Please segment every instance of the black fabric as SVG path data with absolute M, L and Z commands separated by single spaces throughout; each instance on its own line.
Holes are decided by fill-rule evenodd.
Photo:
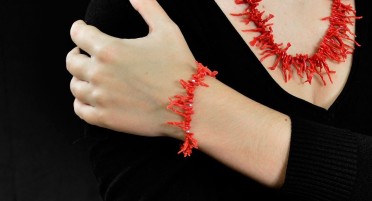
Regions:
M 69 35 L 69 30 L 74 20 L 84 17 L 88 1 L 65 1 L 61 2 L 25 1 L 16 1 L 2 1 L 0 8 L 0 22 L 1 26 L 0 35 L 0 201 L 97 201 L 101 200 L 96 182 L 84 148 L 74 142 L 82 135 L 83 127 L 79 118 L 74 114 L 72 106 L 73 97 L 68 89 L 71 76 L 67 71 L 65 65 L 65 57 L 69 50 L 74 47 Z
M 283 188 L 276 190 L 266 188 L 236 172 L 198 151 L 191 157 L 186 159 L 176 154 L 180 142 L 173 139 L 141 137 L 119 133 L 89 125 L 86 126 L 86 140 L 90 147 L 90 156 L 95 174 L 100 185 L 100 191 L 104 201 L 131 200 L 185 200 L 202 201 L 206 200 L 221 201 L 258 200 L 346 200 L 361 201 L 368 200 L 372 191 L 371 180 L 371 163 L 372 108 L 370 104 L 372 100 L 372 84 L 369 79 L 371 72 L 371 51 L 370 10 L 365 1 L 356 0 L 357 14 L 363 16 L 363 20 L 357 21 L 356 30 L 357 40 L 362 46 L 355 51 L 350 75 L 344 89 L 332 106 L 327 110 L 290 95 L 286 92 L 274 81 L 229 22 L 213 0 L 159 0 L 162 6 L 181 29 L 196 59 L 219 73 L 218 79 L 246 96 L 267 106 L 289 115 L 293 121 L 290 153 L 287 176 Z M 128 1 L 114 0 L 92 0 L 86 14 L 86 21 L 107 33 L 118 37 L 133 38 L 147 35 L 147 26 L 137 12 L 133 10 Z

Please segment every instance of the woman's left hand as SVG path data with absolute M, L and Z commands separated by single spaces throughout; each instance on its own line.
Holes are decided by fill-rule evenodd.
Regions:
M 66 59 L 66 68 L 72 75 L 70 86 L 71 92 L 75 98 L 74 105 L 74 111 L 82 119 L 91 124 L 126 133 L 149 136 L 163 136 L 175 130 L 164 122 L 178 120 L 179 116 L 166 109 L 170 97 L 183 91 L 179 83 L 180 79 L 189 79 L 196 67 L 195 60 L 179 28 L 168 16 L 156 0 L 130 0 L 131 4 L 143 17 L 149 27 L 149 34 L 145 37 L 134 39 L 126 39 L 116 38 L 103 33 L 95 27 L 87 24 L 80 20 L 73 23 L 70 33 L 73 41 L 77 46 L 68 53 Z M 86 51 L 90 56 L 81 53 L 80 49 Z

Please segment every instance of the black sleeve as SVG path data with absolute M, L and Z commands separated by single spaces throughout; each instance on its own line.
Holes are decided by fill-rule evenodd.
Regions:
M 250 199 L 259 194 L 259 200 L 274 200 L 276 196 L 272 195 L 272 199 L 263 199 L 271 193 L 267 188 L 259 188 L 257 184 L 245 177 L 229 169 L 200 152 L 196 150 L 191 158 L 184 158 L 177 154 L 180 142 L 174 139 L 162 138 L 150 138 L 120 133 L 86 124 L 86 141 L 89 145 L 93 171 L 97 178 L 102 196 L 105 201 L 125 200 L 162 201 L 207 201 L 229 200 L 234 201 Z M 367 200 L 372 191 L 371 174 L 371 169 L 372 142 L 371 137 L 349 131 L 312 122 L 293 117 L 292 122 L 292 134 L 289 161 L 286 180 L 281 192 L 297 200 L 351 200 L 356 201 Z M 133 9 L 128 0 L 92 0 L 86 15 L 86 22 L 95 26 L 105 33 L 118 37 L 133 38 L 144 36 L 148 33 L 148 27 L 138 13 Z M 170 9 L 172 3 L 166 3 L 163 8 L 170 11 L 170 16 L 177 9 Z M 182 2 L 173 0 L 167 2 Z M 227 182 L 221 181 L 227 178 Z
M 166 201 L 178 201 L 211 200 L 216 200 L 214 189 L 208 184 L 213 180 L 208 173 L 208 166 L 204 165 L 206 157 L 200 152 L 194 152 L 193 157 L 187 158 L 177 154 L 178 149 L 180 145 L 178 141 L 168 138 L 151 138 L 113 132 L 109 130 L 92 126 L 87 126 L 87 137 L 84 142 L 89 146 L 90 159 L 92 164 L 94 174 L 98 182 L 101 195 L 104 201 L 136 201 L 140 200 L 147 201 L 153 201 L 157 200 Z
M 294 117 L 292 117 L 292 133 L 289 158 L 286 175 L 285 183 L 281 190 L 286 193 L 300 200 L 315 200 L 319 201 L 332 200 L 342 200 L 365 201 L 372 196 L 372 137 L 347 130 L 337 128 Z

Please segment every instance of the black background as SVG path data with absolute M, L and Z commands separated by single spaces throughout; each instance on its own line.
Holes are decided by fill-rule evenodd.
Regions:
M 82 144 L 73 144 L 83 133 L 83 123 L 73 112 L 73 98 L 69 90 L 70 75 L 65 68 L 65 58 L 68 51 L 74 47 L 69 35 L 69 30 L 73 21 L 84 18 L 85 10 L 88 4 L 88 0 L 78 1 L 49 1 L 45 2 L 29 1 L 3 1 L 0 5 L 0 201 L 99 201 L 98 188 L 89 163 L 86 151 Z

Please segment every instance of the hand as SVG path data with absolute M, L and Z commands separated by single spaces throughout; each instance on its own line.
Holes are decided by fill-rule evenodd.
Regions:
M 195 60 L 183 36 L 178 27 L 168 16 L 156 0 L 130 0 L 131 4 L 141 15 L 149 26 L 149 32 L 147 36 L 135 39 L 123 39 L 110 36 L 102 32 L 95 27 L 86 24 L 81 20 L 74 22 L 70 32 L 72 40 L 77 46 L 68 53 L 66 59 L 66 68 L 72 75 L 70 86 L 71 91 L 74 97 L 74 111 L 82 119 L 88 123 L 117 131 L 146 136 L 158 136 L 167 135 L 175 130 L 165 123 L 169 121 L 180 120 L 178 116 L 166 109 L 170 97 L 184 91 L 179 83 L 180 79 L 189 79 L 196 67 Z M 86 51 L 90 56 L 80 53 L 80 49 Z

